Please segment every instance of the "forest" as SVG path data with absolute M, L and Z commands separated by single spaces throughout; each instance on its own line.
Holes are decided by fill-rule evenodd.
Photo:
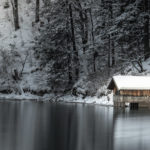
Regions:
M 106 86 L 111 77 L 115 74 L 150 74 L 150 20 L 150 4 L 149 0 L 65 0 L 38 0 L 34 1 L 30 0 L 23 1 L 19 0 L 5 0 L 0 6 L 1 11 L 8 11 L 11 16 L 9 19 L 7 18 L 8 22 L 12 22 L 11 26 L 12 30 L 11 33 L 17 42 L 11 43 L 7 42 L 8 48 L 0 46 L 1 56 L 0 63 L 1 67 L 0 72 L 2 86 L 7 88 L 0 90 L 2 92 L 6 92 L 13 93 L 15 88 L 10 85 L 14 84 L 22 87 L 14 91 L 27 92 L 43 95 L 49 93 L 63 94 L 70 93 L 75 96 L 82 95 L 83 97 L 90 96 L 95 96 L 99 90 L 100 91 L 99 95 L 101 96 L 106 94 Z M 26 37 L 27 24 L 28 26 L 28 32 L 32 34 L 32 38 L 28 34 Z M 0 26 L 0 39 L 3 37 L 1 31 L 4 29 Z M 4 43 L 0 40 L 0 45 Z M 26 13 L 25 11 L 24 6 L 26 6 Z

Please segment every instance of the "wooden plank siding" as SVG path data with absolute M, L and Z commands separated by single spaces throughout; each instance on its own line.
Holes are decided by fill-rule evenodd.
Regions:
M 116 94 L 117 90 L 116 86 L 115 88 L 114 86 L 113 93 Z
M 150 90 L 120 90 L 120 95 L 121 95 L 124 96 L 122 95 L 127 96 L 150 96 Z M 115 91 L 114 95 L 116 93 Z

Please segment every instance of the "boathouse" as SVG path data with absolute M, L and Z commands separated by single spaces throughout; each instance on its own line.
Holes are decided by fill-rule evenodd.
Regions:
M 113 90 L 113 95 L 114 105 L 118 107 L 124 107 L 126 103 L 130 103 L 130 106 L 143 107 L 150 107 L 150 76 L 123 76 L 119 75 L 121 76 L 114 76 L 110 82 L 108 86 L 109 91 L 110 90 Z

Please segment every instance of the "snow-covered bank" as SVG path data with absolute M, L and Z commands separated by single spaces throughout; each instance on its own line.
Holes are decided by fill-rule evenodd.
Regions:
M 29 93 L 26 93 L 21 95 L 11 94 L 0 94 L 0 100 L 39 100 L 42 98 L 39 96 L 33 95 Z
M 109 106 L 113 106 L 113 101 L 112 100 L 108 100 L 108 97 L 106 96 L 100 97 L 102 98 L 97 98 L 96 96 L 92 97 L 88 97 L 84 99 L 83 99 L 80 97 L 72 97 L 72 99 L 69 95 L 67 99 L 65 96 L 63 100 L 64 102 L 75 103 L 79 103 L 92 104 L 96 104 L 103 105 L 107 106 L 105 105 Z
M 48 94 L 43 97 L 42 96 L 42 101 L 48 101 L 59 102 L 74 103 L 79 103 L 94 104 L 98 104 L 102 105 L 113 106 L 113 95 L 112 93 L 107 96 L 103 96 L 99 98 L 96 96 L 91 97 L 89 96 L 83 99 L 82 97 L 78 96 L 73 96 L 69 94 L 68 95 L 64 95 L 60 96 L 62 95 L 55 96 L 52 94 Z
M 57 95 L 57 96 L 53 94 L 47 94 L 44 96 L 43 97 L 34 95 L 28 93 L 21 95 L 9 94 L 5 95 L 7 94 L 0 94 L 0 100 L 33 100 L 47 102 L 58 102 L 73 103 L 77 103 L 94 104 L 105 105 L 109 106 L 113 106 L 113 96 L 114 95 L 110 94 L 107 96 L 103 96 L 99 98 L 95 96 L 93 97 L 91 97 L 89 96 L 83 99 L 82 97 L 78 97 L 74 96 L 67 94 L 69 95 Z
M 103 96 L 99 98 L 95 96 L 93 97 L 87 97 L 84 99 L 80 97 L 73 97 L 72 101 L 70 96 L 65 96 L 64 98 L 64 102 L 72 102 L 77 103 L 75 102 L 80 103 L 92 104 L 90 103 L 103 105 L 112 106 L 113 106 L 113 99 L 112 94 L 111 94 L 107 96 Z

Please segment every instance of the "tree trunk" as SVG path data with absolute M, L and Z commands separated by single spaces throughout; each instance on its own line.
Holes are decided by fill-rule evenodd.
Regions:
M 149 39 L 149 18 L 148 14 L 147 14 L 145 18 L 144 29 L 144 46 L 145 60 L 148 58 L 149 58 L 150 54 L 150 50 Z M 148 0 L 144 0 L 145 10 L 146 13 L 148 13 L 149 7 L 148 2 Z
M 18 0 L 14 0 L 14 1 L 11 0 L 12 6 L 13 11 L 14 23 L 15 30 L 17 30 L 21 27 L 19 25 L 19 21 L 18 8 Z
M 71 60 L 71 55 L 72 54 L 68 53 L 68 84 L 70 85 L 72 82 L 72 73 Z M 69 51 L 69 48 L 68 49 Z
M 66 30 L 68 34 L 67 35 L 67 43 L 68 57 L 68 83 L 69 87 L 73 82 L 72 69 L 71 63 L 72 61 L 71 49 L 70 44 L 70 37 L 69 22 L 69 14 L 68 17 L 66 21 Z M 68 5 L 68 1 L 66 0 L 66 6 L 67 12 L 69 12 Z
M 115 64 L 115 50 L 114 45 L 114 41 L 110 36 L 111 43 L 110 41 L 111 46 L 112 60 L 112 68 Z M 111 20 L 113 20 L 113 2 L 111 2 L 110 5 L 109 10 L 110 8 L 110 16 Z M 112 24 L 113 22 L 110 23 Z
M 40 19 L 38 18 L 40 18 L 39 15 L 40 4 L 40 0 L 36 0 L 36 8 L 35 12 L 36 10 L 35 15 L 35 22 L 39 22 Z
M 86 52 L 88 40 L 88 21 L 87 12 L 85 9 L 84 11 L 79 0 L 76 0 L 79 8 L 78 7 L 80 23 L 81 30 L 80 28 L 81 32 L 82 45 L 83 53 L 83 69 L 86 76 L 88 73 L 88 67 L 87 63 Z
M 83 52 L 85 55 L 86 49 L 86 45 L 88 41 L 88 34 L 87 19 L 87 12 L 85 11 L 83 16 L 83 14 L 81 4 L 79 9 L 80 9 L 79 15 L 80 17 L 80 23 L 81 21 L 80 25 L 81 23 L 81 35 L 83 48 Z
M 74 64 L 75 70 L 75 79 L 78 80 L 79 76 L 79 66 L 80 64 L 79 63 L 78 52 L 76 48 L 76 42 L 75 37 L 74 24 L 72 10 L 71 2 L 69 5 L 70 22 L 71 26 L 72 39 L 73 51 L 73 58 L 74 62 L 75 66 Z
M 114 42 L 113 40 L 111 44 L 112 48 L 111 47 L 112 51 L 112 66 L 116 65 L 115 64 L 115 51 L 114 46 Z
M 91 25 L 91 34 L 92 38 L 93 52 L 93 72 L 96 72 L 96 56 L 95 53 L 96 55 L 95 48 L 95 42 L 94 29 L 93 18 L 92 14 L 92 10 L 90 8 L 89 15 L 90 13 Z
M 110 34 L 109 37 L 109 42 L 108 55 L 108 67 L 110 68 L 111 67 L 110 54 L 111 47 Z

